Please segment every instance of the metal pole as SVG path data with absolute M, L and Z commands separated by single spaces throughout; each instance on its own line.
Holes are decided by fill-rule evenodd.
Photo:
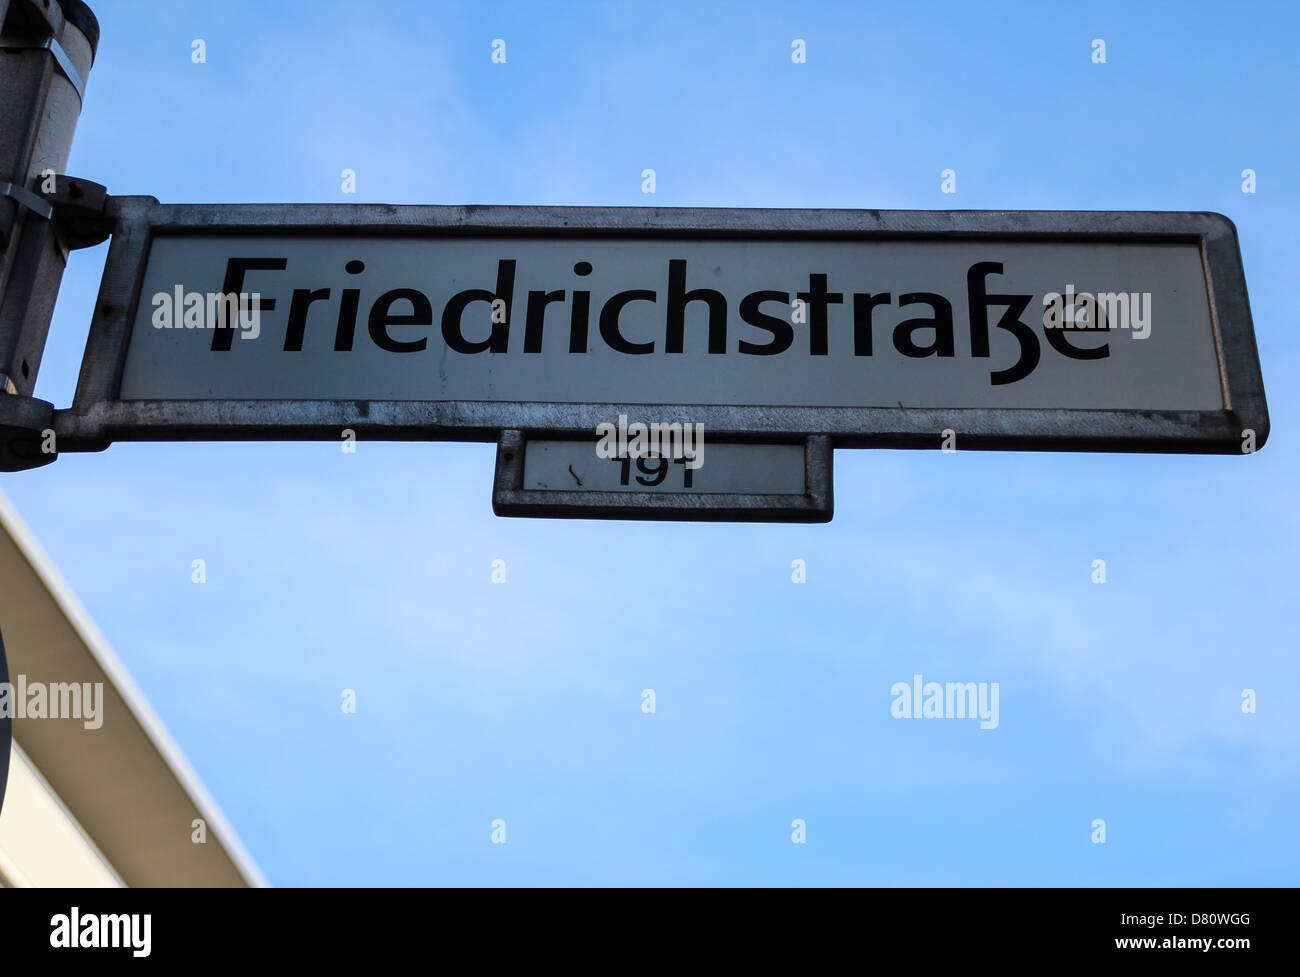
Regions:
M 103 187 L 63 176 L 99 36 L 98 20 L 82 0 L 0 0 L 0 141 L 0 470 L 20 470 L 53 461 L 56 449 L 49 434 L 53 406 L 32 396 L 68 251 L 91 243 L 76 220 L 102 207 Z

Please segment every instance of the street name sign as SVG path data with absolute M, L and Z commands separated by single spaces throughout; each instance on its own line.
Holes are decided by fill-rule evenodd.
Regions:
M 509 486 L 494 488 L 498 511 L 518 511 L 545 489 L 522 480 L 548 463 L 528 444 L 585 441 L 595 457 L 596 430 L 622 416 L 647 424 L 702 425 L 706 442 L 741 446 L 715 456 L 721 468 L 760 477 L 755 444 L 805 445 L 814 436 L 833 446 L 1249 453 L 1267 440 L 1268 417 L 1235 227 L 1210 213 L 771 210 L 327 205 L 163 205 L 149 197 L 109 197 L 112 240 L 74 403 L 54 416 L 58 450 L 99 450 L 118 440 L 332 439 L 491 440 L 519 431 L 524 448 Z M 670 518 L 700 518 L 783 493 L 618 487 L 592 489 L 592 506 L 644 506 L 642 495 L 674 495 Z M 710 505 L 679 508 L 685 493 L 712 497 Z M 575 514 L 583 500 L 572 496 L 556 514 Z M 775 467 L 798 482 L 795 463 Z M 728 509 L 728 495 L 749 497 Z

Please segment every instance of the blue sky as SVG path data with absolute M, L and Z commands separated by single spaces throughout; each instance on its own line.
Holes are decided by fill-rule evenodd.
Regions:
M 491 515 L 492 445 L 369 443 L 347 456 L 334 444 L 123 444 L 6 478 L 3 483 L 275 885 L 1294 885 L 1300 875 L 1300 669 L 1296 662 L 1298 353 L 1292 292 L 1297 256 L 1296 11 L 1283 4 L 682 4 L 186 3 L 96 0 L 103 37 L 68 169 L 119 194 L 150 193 L 165 202 L 349 202 L 798 207 L 1214 210 L 1231 217 L 1239 231 L 1273 427 L 1268 445 L 1253 457 L 838 451 L 835 521 L 811 527 L 506 520 Z M 105 253 L 77 252 L 66 276 L 36 394 L 62 407 L 70 402 Z M 892 719 L 890 687 L 918 672 L 933 680 L 1000 683 L 1000 727 Z M 357 171 L 356 197 L 339 192 L 342 169 Z M 939 192 L 944 168 L 957 170 L 957 195 Z M 341 713 L 341 689 L 356 689 L 358 713 Z M 640 193 L 644 168 L 657 170 L 657 195 Z M 807 64 L 790 63 L 792 39 L 807 41 Z M 1107 844 L 1091 843 L 1092 819 L 1106 819 Z M 490 63 L 493 39 L 507 41 L 507 64 Z M 1258 193 L 1240 192 L 1244 168 L 1258 172 Z M 808 583 L 790 583 L 793 559 L 806 560 Z M 490 843 L 495 818 L 507 821 L 507 845 Z M 807 844 L 791 844 L 793 819 L 807 821 Z M 192 39 L 206 41 L 207 64 L 191 64 Z M 1106 40 L 1107 63 L 1091 63 L 1092 39 Z M 193 559 L 206 560 L 208 583 L 191 583 Z M 641 713 L 644 688 L 656 690 L 657 714 Z M 1107 561 L 1106 585 L 1089 580 L 1096 558 Z M 1258 713 L 1241 713 L 1246 688 L 1257 690 Z M 496 558 L 507 561 L 507 583 L 489 579 Z

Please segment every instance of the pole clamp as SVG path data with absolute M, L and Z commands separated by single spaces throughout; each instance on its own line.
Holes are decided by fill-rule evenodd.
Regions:
M 26 187 L 10 182 L 2 182 L 0 186 L 0 197 L 9 197 L 13 199 L 20 205 L 45 220 L 52 220 L 54 215 L 54 208 L 51 202 Z
M 27 40 L 0 37 L 0 48 L 7 50 L 49 50 L 52 55 L 59 70 L 72 85 L 78 96 L 79 101 L 84 101 L 85 81 L 77 70 L 66 51 L 56 38 L 51 35 L 37 43 Z
M 54 175 L 55 187 L 52 193 L 38 193 L 24 186 L 13 183 L 0 183 L 0 198 L 9 197 L 38 217 L 45 219 L 53 225 L 67 249 L 74 250 L 98 245 L 109 237 L 116 221 L 105 213 L 108 196 L 106 187 L 88 180 L 62 175 Z

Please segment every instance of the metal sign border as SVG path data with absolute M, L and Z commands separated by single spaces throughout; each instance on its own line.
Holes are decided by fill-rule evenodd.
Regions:
M 115 224 L 73 405 L 54 414 L 59 451 L 100 451 L 114 441 L 234 440 L 335 440 L 347 428 L 363 439 L 497 441 L 505 429 L 554 436 L 586 435 L 618 412 L 652 416 L 659 420 L 704 423 L 711 438 L 798 440 L 824 433 L 835 447 L 936 448 L 944 428 L 957 431 L 962 449 L 1242 453 L 1243 431 L 1254 430 L 1256 449 L 1268 439 L 1269 419 L 1236 231 L 1228 217 L 1206 212 L 925 211 L 328 204 L 160 204 L 153 196 L 110 196 L 106 209 Z M 121 401 L 117 396 L 145 267 L 155 236 L 262 233 L 293 235 L 572 237 L 816 240 L 975 240 L 1197 243 L 1205 270 L 1226 408 L 1215 411 L 1164 411 L 995 408 L 873 408 L 491 402 L 471 401 L 281 400 Z

